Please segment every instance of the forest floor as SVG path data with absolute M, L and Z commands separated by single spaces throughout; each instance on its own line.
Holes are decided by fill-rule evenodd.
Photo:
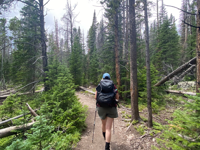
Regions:
M 111 149 L 112 150 L 126 150 L 135 149 L 139 150 L 141 149 L 146 150 L 150 150 L 152 146 L 158 146 L 156 141 L 156 137 L 160 137 L 158 136 L 163 132 L 157 128 L 159 128 L 155 123 L 153 128 L 148 128 L 146 123 L 147 123 L 145 119 L 144 118 L 148 118 L 148 112 L 146 108 L 141 111 L 140 113 L 140 117 L 143 118 L 139 123 L 129 126 L 131 121 L 127 122 L 126 123 L 127 118 L 125 117 L 124 119 L 125 114 L 130 115 L 131 114 L 129 109 L 124 107 L 119 107 L 118 110 L 119 117 L 114 120 L 114 135 L 113 133 L 113 129 L 112 127 Z M 95 127 L 94 140 L 92 144 L 92 142 L 93 128 L 96 105 L 96 100 L 95 102 L 94 96 L 86 92 L 82 92 L 80 91 L 76 93 L 79 98 L 81 103 L 88 106 L 88 115 L 86 121 L 87 128 L 83 131 L 81 138 L 77 146 L 74 150 L 104 150 L 105 144 L 105 142 L 102 134 L 101 125 L 101 121 L 97 113 Z M 153 119 L 156 123 L 164 125 L 168 122 L 164 119 L 167 119 L 172 120 L 171 114 L 178 108 L 178 105 L 171 99 L 169 99 L 169 100 L 171 104 L 167 104 L 165 109 L 160 112 L 157 114 L 153 114 Z

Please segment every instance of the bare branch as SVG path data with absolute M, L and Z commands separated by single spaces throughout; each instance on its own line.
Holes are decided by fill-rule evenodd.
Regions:
M 43 56 L 39 57 L 33 64 L 35 64 L 39 59 L 45 57 Z
M 200 28 L 200 27 L 195 26 L 188 23 L 182 20 L 183 23 L 195 28 Z
M 175 8 L 184 12 L 191 15 L 196 15 L 198 14 L 188 12 L 181 9 L 177 7 L 169 5 L 164 5 L 166 6 Z
M 44 5 L 44 6 L 48 4 L 50 0 L 48 0 Z

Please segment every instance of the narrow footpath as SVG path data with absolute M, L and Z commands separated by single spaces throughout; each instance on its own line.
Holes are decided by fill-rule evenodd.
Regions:
M 95 104 L 96 102 L 94 98 L 94 95 L 78 92 L 76 93 L 79 98 L 81 103 L 88 106 L 88 115 L 86 121 L 87 128 L 86 129 L 82 134 L 81 139 L 78 144 L 76 148 L 73 149 L 76 150 L 105 150 L 105 142 L 102 134 L 101 125 L 101 121 L 97 113 L 96 118 L 95 129 L 94 136 L 94 140 L 92 144 L 92 142 L 93 128 L 96 105 Z M 133 149 L 131 146 L 131 139 L 135 138 L 134 137 L 134 134 L 131 133 L 131 131 L 126 132 L 127 127 L 125 122 L 123 121 L 122 120 L 121 114 L 120 112 L 122 111 L 120 107 L 118 110 L 119 117 L 118 118 L 114 120 L 114 135 L 113 132 L 113 127 L 112 129 L 111 146 L 111 150 L 128 150 Z

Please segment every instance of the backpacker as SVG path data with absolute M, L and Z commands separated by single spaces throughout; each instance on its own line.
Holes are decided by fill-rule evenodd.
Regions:
M 116 103 L 115 102 L 115 95 L 116 93 L 114 91 L 114 85 L 112 80 L 108 80 L 104 79 L 105 80 L 101 80 L 100 83 L 100 90 L 96 92 L 98 92 L 97 97 L 97 103 L 102 107 L 114 107 Z

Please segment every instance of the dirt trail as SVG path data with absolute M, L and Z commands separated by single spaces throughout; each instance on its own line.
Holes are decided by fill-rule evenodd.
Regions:
M 76 148 L 73 150 L 105 150 L 105 142 L 102 134 L 101 125 L 101 121 L 97 113 L 95 128 L 94 140 L 92 144 L 92 141 L 93 127 L 95 112 L 96 107 L 95 102 L 94 95 L 79 93 L 81 92 L 78 92 L 76 93 L 79 98 L 81 103 L 88 106 L 88 115 L 86 121 L 87 128 L 82 134 L 81 139 L 78 144 Z M 118 109 L 119 118 L 118 116 L 118 118 L 114 120 L 114 131 L 115 133 L 113 135 L 113 127 L 112 129 L 111 146 L 111 150 L 128 150 L 132 149 L 130 145 L 130 139 L 134 138 L 134 135 L 130 132 L 126 133 L 126 128 L 127 130 L 126 124 L 121 118 L 121 109 Z

